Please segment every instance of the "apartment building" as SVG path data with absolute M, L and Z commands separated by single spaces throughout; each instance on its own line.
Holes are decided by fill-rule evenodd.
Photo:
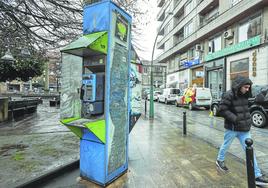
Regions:
M 157 0 L 157 6 L 161 8 L 157 16 L 157 20 L 161 22 L 158 33 L 161 37 L 158 38 L 157 48 L 163 50 L 156 60 L 167 65 L 167 85 L 179 87 L 182 89 L 191 85 L 210 87 L 214 98 L 219 98 L 222 93 L 231 88 L 231 81 L 239 74 L 250 78 L 254 84 L 259 85 L 268 84 L 268 0 L 166 0 Z

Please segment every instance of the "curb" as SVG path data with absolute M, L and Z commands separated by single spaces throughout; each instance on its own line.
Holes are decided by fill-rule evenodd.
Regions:
M 25 182 L 15 187 L 16 188 L 23 188 L 38 187 L 42 184 L 47 183 L 48 181 L 61 175 L 67 171 L 68 171 L 79 168 L 79 160 L 81 159 L 78 159 L 71 162 L 54 169 L 49 171 L 46 173 L 40 176 L 33 179 L 28 180 Z

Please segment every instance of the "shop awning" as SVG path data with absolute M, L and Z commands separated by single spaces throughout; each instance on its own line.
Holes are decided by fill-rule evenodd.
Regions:
M 108 35 L 107 31 L 102 31 L 104 32 L 99 32 L 85 35 L 76 40 L 72 42 L 68 45 L 64 47 L 61 51 L 62 52 L 79 56 L 84 57 L 86 57 L 94 54 L 95 55 L 99 53 L 100 54 L 107 54 L 108 39 Z

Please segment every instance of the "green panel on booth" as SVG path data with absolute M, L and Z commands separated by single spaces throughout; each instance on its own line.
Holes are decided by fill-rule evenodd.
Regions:
M 105 120 L 101 120 L 99 121 L 86 123 L 85 126 L 97 137 L 105 144 L 106 143 L 105 134 L 106 127 L 105 126 Z
M 82 56 L 80 57 L 94 53 L 94 51 L 97 51 L 101 53 L 107 54 L 108 42 L 108 35 L 106 31 L 102 32 L 99 32 L 85 35 L 79 38 L 68 45 L 61 50 L 61 52 L 69 53 L 75 55 Z
M 92 132 L 101 142 L 105 144 L 106 142 L 105 134 L 106 130 L 105 124 L 105 120 L 102 120 L 90 122 L 90 120 L 82 118 L 78 118 L 74 117 L 75 118 L 70 118 L 64 119 L 60 121 L 63 125 L 65 125 L 76 135 L 81 139 L 82 137 L 82 128 L 86 128 Z

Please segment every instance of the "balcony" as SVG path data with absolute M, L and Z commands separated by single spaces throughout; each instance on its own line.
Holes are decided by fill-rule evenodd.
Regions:
M 178 17 L 179 14 L 180 16 L 181 12 L 184 12 L 184 4 L 188 1 L 186 0 L 181 0 L 177 2 L 175 8 L 174 9 L 174 13 L 175 17 Z
M 160 46 L 159 47 L 160 42 L 157 42 L 157 44 L 158 48 L 156 49 L 164 49 L 164 45 L 165 47 L 164 43 Z
M 226 28 L 242 19 L 246 17 L 246 15 L 249 15 L 254 11 L 261 9 L 263 5 L 263 0 L 256 0 L 254 1 L 250 0 L 243 0 L 238 4 L 222 14 L 218 15 L 216 18 L 209 22 L 207 24 L 200 28 L 191 35 L 183 40 L 182 42 L 176 45 L 169 50 L 161 54 L 157 59 L 158 59 L 160 63 L 167 58 L 176 53 L 179 51 L 185 50 L 190 47 L 189 46 L 193 45 L 198 41 L 203 40 L 207 38 L 213 34 L 224 30 Z M 164 42 L 164 39 L 167 39 L 175 35 L 177 31 L 175 27 L 168 35 L 163 38 L 161 42 Z M 204 3 L 209 0 L 205 0 L 201 3 Z M 158 44 L 161 45 L 161 43 Z
M 200 28 L 209 23 L 213 20 L 217 18 L 219 16 L 219 12 L 216 12 L 216 13 L 209 17 L 202 17 L 204 18 L 200 17 Z
M 159 45 L 161 45 L 166 42 L 169 38 L 173 37 L 175 34 L 176 33 L 181 29 L 192 19 L 196 16 L 196 11 L 192 11 L 191 13 L 186 16 L 181 16 L 179 20 L 177 19 L 179 18 L 175 18 L 174 23 L 178 22 L 176 23 L 178 24 L 174 24 L 174 28 L 172 28 L 171 32 L 163 37 L 160 42 Z M 184 3 L 188 0 L 183 0 L 179 2 L 179 7 L 176 7 L 173 13 L 176 15 L 174 16 L 182 15 L 180 14 L 184 15 L 184 13 L 183 8 L 182 10 L 183 4 L 181 3 Z M 214 0 L 205 0 L 207 1 L 203 1 L 203 3 L 209 4 L 208 1 L 210 2 Z M 201 4 L 197 6 L 204 5 L 202 4 Z M 157 47 L 158 49 L 158 46 Z
M 157 0 L 157 5 L 158 7 L 162 7 L 165 2 L 165 0 Z
M 175 32 L 174 39 L 174 45 L 175 45 L 183 41 L 184 39 L 184 29 L 183 28 L 180 30 L 176 33 Z
M 163 21 L 165 17 L 165 10 L 163 7 L 157 15 L 157 21 Z
M 219 0 L 215 0 L 213 1 L 209 1 L 203 9 L 202 7 L 202 10 L 198 13 L 201 15 L 207 15 L 211 12 L 216 9 L 218 9 L 219 5 Z
M 176 25 L 181 22 L 184 17 L 184 7 L 183 7 L 178 11 L 177 12 L 174 16 L 175 20 L 174 21 L 174 25 Z
M 160 28 L 159 26 L 157 29 L 157 31 L 159 36 L 163 36 L 164 34 L 164 27 Z M 160 31 L 160 29 L 161 29 L 161 30 Z

